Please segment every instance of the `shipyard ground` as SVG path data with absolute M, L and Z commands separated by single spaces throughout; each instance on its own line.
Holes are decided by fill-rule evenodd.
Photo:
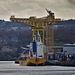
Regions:
M 15 64 L 15 62 L 13 61 L 0 61 L 0 75 L 75 75 L 75 67 L 71 67 L 57 66 L 20 66 L 19 64 Z

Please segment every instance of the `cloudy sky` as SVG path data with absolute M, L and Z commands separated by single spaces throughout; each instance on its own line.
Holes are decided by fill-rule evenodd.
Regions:
M 56 18 L 67 19 L 75 19 L 75 0 L 0 0 L 0 19 L 9 20 L 9 19 L 11 15 L 15 15 L 17 17 L 24 17 L 22 18 L 31 16 L 42 17 L 48 15 L 48 14 L 45 9 L 46 7 L 49 11 L 50 10 L 55 13 Z

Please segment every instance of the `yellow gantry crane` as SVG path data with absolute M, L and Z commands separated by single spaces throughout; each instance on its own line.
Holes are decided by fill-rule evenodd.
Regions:
M 44 45 L 44 27 L 46 27 L 46 58 L 48 58 L 48 52 L 53 52 L 54 53 L 53 47 L 54 45 L 54 35 L 53 24 L 55 24 L 55 22 L 59 22 L 62 20 L 60 18 L 56 18 L 55 20 L 54 12 L 53 14 L 50 10 L 49 12 L 46 8 L 46 12 L 47 11 L 49 15 L 48 15 L 45 17 L 41 18 L 37 18 L 33 16 L 34 17 L 26 18 L 15 18 L 15 16 L 11 16 L 10 19 L 11 21 L 23 24 L 31 27 L 32 29 L 32 43 L 33 41 L 33 37 L 35 34 L 38 39 L 38 32 L 37 34 L 38 30 L 41 37 L 41 39 Z M 43 51 L 43 53 L 44 53 L 44 52 Z

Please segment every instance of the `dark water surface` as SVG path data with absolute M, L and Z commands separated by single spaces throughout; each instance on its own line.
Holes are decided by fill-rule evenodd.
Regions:
M 0 75 L 75 75 L 75 67 L 69 67 L 55 66 L 21 66 L 17 64 L 14 63 L 14 61 L 0 61 Z

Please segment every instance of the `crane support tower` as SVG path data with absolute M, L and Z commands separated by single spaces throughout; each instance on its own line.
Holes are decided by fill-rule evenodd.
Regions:
M 55 24 L 55 22 L 60 22 L 61 20 L 62 19 L 58 18 L 55 19 L 54 13 L 46 9 L 46 11 L 47 11 L 49 15 L 48 15 L 45 17 L 41 18 L 37 18 L 33 16 L 28 18 L 15 18 L 15 16 L 11 16 L 10 19 L 11 21 L 23 24 L 31 27 L 32 29 L 32 38 L 35 34 L 38 39 L 38 30 L 41 37 L 41 39 L 44 45 L 44 27 L 46 27 L 46 58 L 48 58 L 48 52 L 53 52 L 54 53 L 53 47 L 54 45 L 54 35 L 53 24 Z M 33 42 L 33 37 L 32 40 Z M 44 53 L 44 52 L 43 51 L 43 53 Z

